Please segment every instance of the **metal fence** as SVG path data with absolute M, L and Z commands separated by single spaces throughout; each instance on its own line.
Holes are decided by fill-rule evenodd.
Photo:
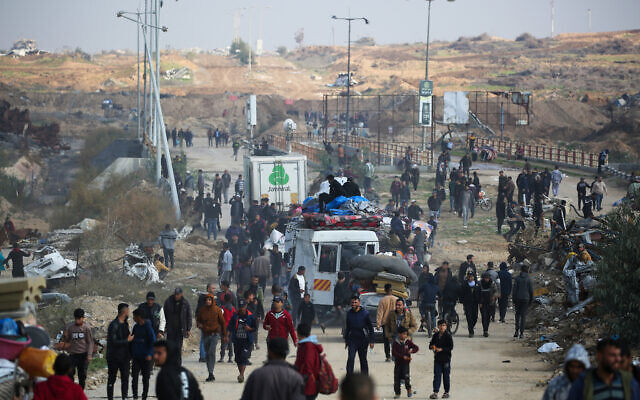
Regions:
M 598 154 L 585 152 L 577 150 L 562 149 L 557 147 L 541 145 L 521 144 L 514 142 L 502 141 L 498 139 L 493 139 L 479 138 L 477 144 L 481 146 L 485 145 L 494 148 L 497 152 L 505 154 L 510 157 L 515 157 L 518 153 L 518 148 L 522 149 L 521 155 L 525 158 L 535 159 L 583 167 L 597 168 L 598 164 Z

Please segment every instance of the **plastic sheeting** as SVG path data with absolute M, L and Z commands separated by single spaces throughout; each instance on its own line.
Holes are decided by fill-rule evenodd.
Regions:
M 467 124 L 469 121 L 469 101 L 467 97 L 467 92 L 457 91 L 459 92 L 444 92 L 444 124 Z

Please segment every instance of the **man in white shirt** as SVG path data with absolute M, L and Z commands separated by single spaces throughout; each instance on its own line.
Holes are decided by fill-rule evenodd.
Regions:
M 229 249 L 229 244 L 224 242 L 223 249 L 224 253 L 223 255 L 221 273 L 220 278 L 220 282 L 226 281 L 230 282 L 233 265 L 233 256 Z
M 298 310 L 303 299 L 307 288 L 306 285 L 306 279 L 304 275 L 306 268 L 303 266 L 299 266 L 296 274 L 291 280 L 288 287 L 289 293 L 289 297 L 292 304 L 293 312 L 292 316 L 295 323 L 297 320 Z

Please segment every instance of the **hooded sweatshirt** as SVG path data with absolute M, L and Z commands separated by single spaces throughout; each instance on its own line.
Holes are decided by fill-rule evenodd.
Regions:
M 500 288 L 502 298 L 507 298 L 511 294 L 513 282 L 512 276 L 510 272 L 508 271 L 506 262 L 502 262 L 500 265 L 500 270 L 498 274 L 500 281 Z
M 158 374 L 156 381 L 156 394 L 158 400 L 204 400 L 199 388 L 198 383 L 192 373 L 186 369 L 180 366 L 179 355 L 179 351 L 174 342 L 169 341 L 167 344 L 167 359 L 165 363 Z
M 209 306 L 205 304 L 197 312 L 196 320 L 204 334 L 210 335 L 211 334 L 221 334 L 226 337 L 226 322 L 224 318 L 222 309 L 217 306 L 215 302 L 215 298 L 211 293 L 206 296 L 212 300 L 212 304 Z
M 80 385 L 73 382 L 70 377 L 63 375 L 53 375 L 43 382 L 37 383 L 34 389 L 34 400 L 58 400 L 62 399 L 67 400 L 88 400 Z
M 156 336 L 154 332 L 150 321 L 145 319 L 142 325 L 135 323 L 132 330 L 134 337 L 133 341 L 131 343 L 131 347 L 132 357 L 135 359 L 144 359 L 148 356 L 153 356 L 153 346 Z
M 287 339 L 290 334 L 294 344 L 294 346 L 297 342 L 297 338 L 296 334 L 290 313 L 283 309 L 281 312 L 275 312 L 274 310 L 270 310 L 265 317 L 263 324 L 263 328 L 266 329 L 269 325 L 271 329 L 269 330 L 267 340 L 278 337 Z
M 568 398 L 572 383 L 569 379 L 566 370 L 567 364 L 571 361 L 579 361 L 584 365 L 586 369 L 590 368 L 589 356 L 585 348 L 580 344 L 574 344 L 566 354 L 563 366 L 564 372 L 551 380 L 545 392 L 542 400 L 564 400 Z
M 296 360 L 294 365 L 296 369 L 302 376 L 305 382 L 304 395 L 309 396 L 318 394 L 317 383 L 320 367 L 320 355 L 323 351 L 323 347 L 317 343 L 317 336 L 313 335 L 300 340 L 298 343 Z

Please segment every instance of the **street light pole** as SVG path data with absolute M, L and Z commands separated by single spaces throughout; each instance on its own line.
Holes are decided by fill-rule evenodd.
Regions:
M 430 37 L 430 20 L 431 8 L 431 4 L 433 0 L 427 0 L 428 2 L 428 17 L 427 34 L 426 55 L 425 79 L 426 80 L 430 79 L 429 78 L 429 59 Z
M 347 83 L 347 91 L 346 98 L 347 96 L 346 109 L 346 120 L 345 143 L 345 147 L 348 143 L 348 141 L 350 126 L 350 88 L 351 84 L 350 65 L 350 44 L 351 26 L 351 22 L 355 20 L 364 20 L 365 24 L 369 24 L 369 20 L 365 17 L 345 18 L 339 18 L 334 15 L 331 19 L 340 20 L 344 20 L 348 22 L 348 44 Z
M 348 22 L 348 63 L 347 68 L 348 66 L 347 77 L 347 91 L 346 98 L 347 96 L 346 109 L 346 121 L 345 142 L 345 147 L 348 143 L 348 139 L 350 132 L 350 88 L 351 84 L 350 65 L 350 45 L 351 23 L 351 19 Z

